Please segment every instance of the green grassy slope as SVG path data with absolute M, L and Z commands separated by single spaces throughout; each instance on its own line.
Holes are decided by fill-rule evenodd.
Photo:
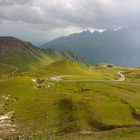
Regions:
M 133 82 L 140 83 L 140 68 L 131 68 L 127 69 L 127 71 L 125 73 L 126 77 L 126 81 L 131 82 Z
M 140 103 L 139 105 L 140 97 L 140 87 L 136 86 L 125 85 L 119 84 L 93 83 L 60 83 L 45 81 L 46 88 L 39 89 L 35 87 L 35 83 L 32 81 L 31 77 L 25 76 L 17 76 L 19 77 L 12 78 L 3 82 L 0 82 L 0 97 L 10 95 L 11 99 L 7 100 L 7 102 L 1 110 L 0 109 L 1 114 L 14 110 L 15 114 L 13 119 L 16 120 L 16 124 L 17 126 L 16 131 L 20 134 L 33 135 L 34 133 L 35 136 L 40 135 L 39 132 L 43 133 L 47 136 L 44 137 L 52 137 L 58 134 L 58 135 L 70 133 L 74 133 L 77 134 L 81 132 L 101 132 L 106 130 L 110 130 L 120 128 L 138 127 L 140 124 Z M 46 85 L 50 85 L 49 89 Z
M 57 59 L 61 60 L 66 59 L 72 60 L 81 64 L 87 65 L 87 66 L 91 65 L 88 61 L 77 54 L 73 53 L 70 51 L 58 51 L 54 49 L 49 48 L 45 50 L 44 49 L 44 53 L 51 57 L 52 58 L 56 60 L 56 59 L 59 60 Z
M 3 63 L 9 65 L 10 65 L 17 68 L 18 70 L 18 72 L 26 71 L 34 67 L 39 65 L 41 63 L 47 63 L 51 60 L 50 59 L 43 51 L 29 43 L 22 41 L 16 38 L 10 37 L 0 37 L 0 64 Z M 4 66 L 2 66 L 2 69 L 4 69 Z M 5 70 L 6 72 L 6 67 Z
M 60 60 L 49 63 L 44 63 L 35 68 L 16 76 L 0 81 L 0 100 L 1 104 L 0 113 L 1 115 L 11 111 L 15 112 L 12 118 L 12 122 L 16 124 L 15 128 L 16 134 L 12 133 L 0 132 L 0 136 L 3 138 L 15 138 L 20 137 L 28 139 L 58 139 L 62 140 L 73 139 L 77 140 L 81 139 L 86 140 L 90 139 L 101 140 L 105 139 L 108 140 L 120 140 L 133 138 L 136 139 L 139 135 L 138 131 L 140 130 L 140 85 L 133 85 L 121 82 L 116 82 L 118 83 L 104 81 L 84 82 L 85 79 L 103 80 L 118 79 L 119 75 L 116 75 L 118 71 L 127 71 L 126 69 L 115 66 L 111 67 L 97 66 L 89 68 L 85 66 L 69 60 Z M 81 80 L 81 82 L 72 82 L 50 81 L 49 78 L 62 75 L 67 77 L 65 79 Z M 52 62 L 53 59 L 49 58 Z M 0 131 L 1 129 L 1 123 L 0 125 Z
M 89 68 L 84 65 L 82 65 L 71 60 L 65 59 L 61 60 L 55 61 L 54 62 L 49 64 L 50 65 L 44 65 L 27 73 L 28 74 L 35 77 L 44 77 L 48 78 L 58 76 L 63 76 L 63 79 L 69 79 L 78 80 L 86 79 L 103 80 L 116 79 L 118 78 L 118 74 L 116 73 L 120 70 L 115 70 L 113 76 L 113 73 L 109 73 L 105 74 L 104 72 L 98 71 L 95 69 Z
M 14 70 L 11 66 L 4 64 L 1 63 L 0 66 L 0 75 L 2 76 L 3 75 L 7 75 L 13 71 Z
M 0 56 L 0 63 L 8 64 L 9 65 L 13 65 L 13 66 L 18 68 L 20 73 L 22 71 L 26 71 L 28 70 L 33 66 L 36 64 L 38 64 L 45 59 L 45 56 L 42 52 L 41 57 L 33 55 L 34 54 L 31 54 L 26 51 L 21 53 L 10 55 L 4 56 Z

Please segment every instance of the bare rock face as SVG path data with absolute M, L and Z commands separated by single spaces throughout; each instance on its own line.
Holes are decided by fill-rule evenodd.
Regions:
M 16 54 L 26 49 L 26 47 L 24 43 L 18 39 L 11 37 L 0 37 L 0 55 L 7 55 Z

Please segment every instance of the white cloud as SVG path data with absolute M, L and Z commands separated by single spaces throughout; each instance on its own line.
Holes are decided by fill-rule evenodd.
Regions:
M 69 27 L 61 28 L 53 29 L 52 31 L 55 33 L 62 35 L 63 32 L 63 35 L 68 35 L 69 34 L 81 32 L 83 29 L 79 27 L 73 26 L 67 26 Z

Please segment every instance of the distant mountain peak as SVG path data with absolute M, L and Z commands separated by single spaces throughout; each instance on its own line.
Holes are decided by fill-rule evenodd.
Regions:
M 140 33 L 140 29 L 130 28 L 123 28 L 117 31 L 109 29 L 101 33 L 97 31 L 93 32 L 92 34 L 89 30 L 63 37 L 59 38 L 56 39 L 42 46 L 44 48 L 53 48 L 60 51 L 63 50 L 69 50 L 85 58 L 89 61 L 95 63 L 111 63 L 122 66 L 131 67 L 136 67 L 140 66 L 140 40 L 139 41 Z
M 92 32 L 88 29 L 83 31 L 80 33 L 92 34 Z

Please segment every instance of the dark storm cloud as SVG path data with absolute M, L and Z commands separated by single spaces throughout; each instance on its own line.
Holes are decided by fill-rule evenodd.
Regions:
M 38 24 L 39 23 L 54 27 L 55 26 L 59 26 L 61 27 L 69 25 L 84 27 L 88 27 L 93 26 L 104 28 L 119 26 L 135 26 L 132 24 L 139 24 L 140 12 L 140 6 L 139 8 L 140 2 L 137 0 L 122 0 L 124 1 L 116 0 L 63 0 L 11 0 L 0 0 L 0 18 L 12 21 L 21 21 L 34 24 Z M 54 24 L 54 26 L 51 25 Z

